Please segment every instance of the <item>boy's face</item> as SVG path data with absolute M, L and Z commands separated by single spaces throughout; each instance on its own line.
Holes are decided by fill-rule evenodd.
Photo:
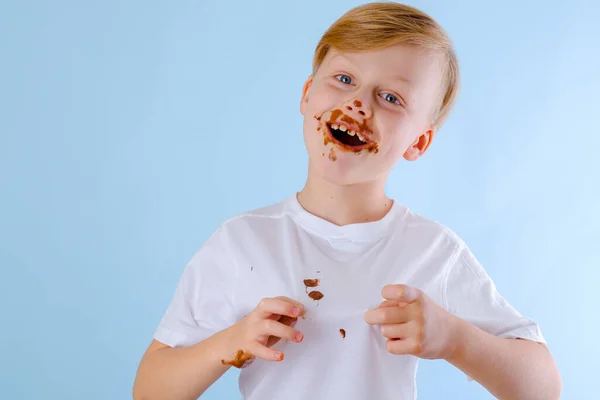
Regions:
M 310 77 L 304 87 L 300 110 L 304 116 L 304 137 L 309 156 L 310 171 L 333 183 L 346 185 L 384 179 L 401 157 L 412 161 L 418 159 L 427 149 L 437 128 L 433 124 L 434 112 L 439 103 L 442 82 L 441 57 L 429 53 L 415 46 L 407 45 L 396 45 L 382 50 L 359 53 L 341 53 L 333 49 L 329 51 L 315 75 Z

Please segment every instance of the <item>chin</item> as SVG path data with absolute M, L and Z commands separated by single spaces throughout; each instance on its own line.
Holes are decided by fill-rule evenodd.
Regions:
M 333 184 L 340 185 L 349 185 L 367 182 L 373 180 L 373 176 L 365 176 L 365 167 L 357 155 L 353 154 L 345 154 L 334 150 L 332 154 L 330 151 L 331 147 L 325 150 L 323 149 L 318 154 L 314 154 L 309 157 L 309 173 L 317 175 L 322 179 Z M 337 156 L 329 156 L 333 154 Z
M 372 131 L 364 124 L 352 123 L 352 119 L 337 118 L 335 114 L 327 113 L 325 117 L 315 117 L 309 120 L 305 119 L 304 124 L 304 138 L 309 157 L 309 174 L 316 175 L 328 182 L 340 185 L 350 185 L 368 182 L 377 179 L 378 162 L 373 158 L 378 156 L 379 146 Z

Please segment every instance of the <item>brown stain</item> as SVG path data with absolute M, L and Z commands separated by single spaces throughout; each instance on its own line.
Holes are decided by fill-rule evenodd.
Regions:
M 345 114 L 341 117 L 341 121 L 345 122 L 351 125 L 355 125 L 359 127 L 360 131 L 368 135 L 372 135 L 372 131 L 367 127 L 366 121 L 360 122 L 349 116 Z
M 236 368 L 242 368 L 248 365 L 249 365 L 249 361 L 255 357 L 253 355 L 242 350 L 238 350 L 234 359 L 229 361 L 221 360 L 222 364 L 224 365 L 228 365 L 232 366 Z
M 322 156 L 325 156 L 325 153 L 322 153 Z
M 337 157 L 335 153 L 334 148 L 331 148 L 328 156 L 330 161 L 335 162 L 337 159 Z
M 357 126 L 361 132 L 369 136 L 373 134 L 367 125 L 366 121 L 360 122 L 347 115 L 340 109 L 336 109 L 331 112 L 330 119 L 326 123 L 330 125 L 335 123 L 341 115 L 340 120 L 349 124 Z M 374 154 L 378 154 L 378 144 L 374 142 L 369 143 L 366 147 L 354 148 L 356 147 L 348 146 L 336 142 L 327 134 L 327 130 L 323 129 L 324 143 L 325 147 L 330 143 L 336 144 L 341 150 L 358 154 L 364 151 Z M 331 160 L 331 153 L 330 158 Z
M 335 122 L 340 116 L 344 114 L 342 110 L 340 109 L 336 109 L 331 112 L 330 120 L 327 122 L 331 123 Z
M 353 103 L 354 106 L 357 107 L 362 107 L 362 103 L 358 100 L 354 100 Z
M 306 279 L 303 281 L 305 286 L 308 287 L 312 287 L 310 288 L 317 287 L 319 284 L 320 280 L 315 278 L 316 279 Z
M 319 291 L 312 291 L 308 293 L 308 296 L 312 299 L 316 301 L 322 300 L 321 299 L 325 296 Z
M 321 119 L 321 117 L 320 116 L 316 116 L 315 114 L 314 118 L 315 120 L 320 121 Z
M 345 339 L 346 335 L 346 331 L 343 329 L 339 329 L 339 331 L 343 339 Z
M 304 279 L 303 282 L 305 286 L 305 292 L 308 293 L 308 288 L 314 288 L 318 286 L 320 281 L 320 279 L 316 279 Z

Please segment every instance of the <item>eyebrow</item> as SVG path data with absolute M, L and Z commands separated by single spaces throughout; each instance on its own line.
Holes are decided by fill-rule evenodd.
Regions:
M 410 80 L 400 75 L 396 75 L 392 76 L 393 79 L 401 81 L 405 83 L 410 87 L 412 88 L 412 85 Z

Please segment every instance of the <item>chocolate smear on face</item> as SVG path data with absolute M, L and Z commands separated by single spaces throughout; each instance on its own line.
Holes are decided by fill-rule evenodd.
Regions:
M 339 149 L 349 152 L 360 153 L 364 150 L 374 154 L 378 153 L 378 144 L 375 142 L 370 142 L 359 146 L 346 144 L 339 141 L 341 140 L 332 138 L 334 135 L 331 126 L 335 124 L 337 125 L 341 121 L 349 125 L 358 127 L 359 133 L 365 137 L 372 136 L 373 133 L 367 125 L 366 120 L 360 122 L 347 115 L 340 109 L 336 109 L 332 111 L 328 121 L 326 121 L 327 129 L 323 129 L 324 143 L 325 146 L 330 143 L 336 144 Z M 359 139 L 350 139 L 354 141 Z
M 335 162 L 337 159 L 337 157 L 334 151 L 334 148 L 331 148 L 329 154 L 329 160 L 333 162 Z

